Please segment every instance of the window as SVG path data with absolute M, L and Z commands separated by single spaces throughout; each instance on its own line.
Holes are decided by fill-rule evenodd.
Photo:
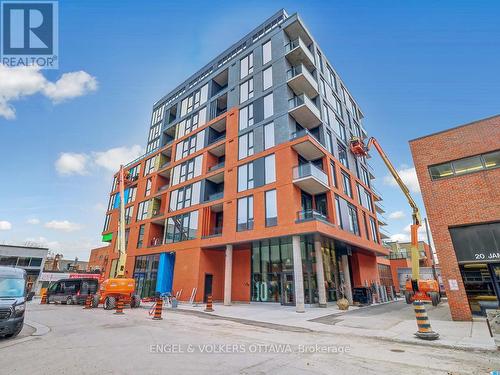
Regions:
M 338 146 L 339 160 L 344 166 L 348 168 L 349 166 L 348 164 L 347 151 L 345 146 L 339 143 L 338 142 Z
M 276 181 L 275 159 L 275 154 L 271 155 L 265 157 L 265 184 L 271 183 Z
M 250 196 L 238 199 L 238 205 L 237 231 L 242 231 L 249 230 L 253 229 L 253 196 Z
M 240 60 L 240 79 L 242 79 L 249 75 L 249 74 L 253 73 L 253 53 L 252 53 Z
M 137 187 L 134 186 L 134 187 L 127 188 L 124 193 L 125 197 L 125 204 L 131 203 L 135 201 L 136 195 Z
M 107 214 L 109 215 L 106 215 L 103 229 L 103 232 L 105 232 L 109 230 L 109 227 L 111 215 Z
M 172 191 L 170 197 L 170 210 L 174 211 L 189 207 L 193 205 L 198 204 L 200 200 L 200 192 L 201 182 L 197 182 L 191 185 L 188 185 L 177 190 Z
M 335 196 L 335 200 L 336 218 L 336 223 L 339 227 L 339 228 L 343 229 L 341 212 L 340 205 L 340 198 L 337 196 Z
M 330 164 L 332 177 L 332 182 L 334 187 L 338 187 L 336 171 L 335 165 L 332 161 Z
M 208 98 L 208 84 L 206 84 L 198 90 L 197 90 L 191 95 L 185 98 L 181 102 L 181 112 L 180 116 L 182 117 L 206 102 Z
M 241 159 L 245 158 L 254 154 L 254 135 L 253 131 L 251 131 L 245 134 L 244 134 L 239 137 L 239 159 Z
M 342 171 L 343 186 L 343 190 L 345 194 L 351 198 L 352 198 L 352 192 L 350 176 L 343 172 Z
M 372 198 L 370 192 L 369 192 L 364 188 L 361 185 L 357 184 L 358 193 L 360 204 L 367 209 L 373 212 L 372 202 Z
M 379 243 L 377 232 L 377 228 L 376 223 L 374 218 L 370 217 L 370 225 L 372 238 L 374 242 Z
M 264 128 L 264 149 L 268 149 L 275 146 L 274 124 L 274 123 L 270 123 L 265 125 Z
M 238 192 L 244 191 L 245 190 L 252 189 L 254 186 L 254 177 L 253 162 L 252 162 L 238 167 Z
M 239 129 L 242 130 L 254 124 L 254 117 L 253 104 L 248 105 L 248 106 L 241 108 L 239 115 Z
M 264 91 L 271 87 L 273 83 L 272 72 L 272 66 L 270 66 L 270 67 L 264 70 L 262 74 L 263 74 L 263 91 Z
M 146 196 L 150 195 L 152 183 L 152 179 L 150 178 L 148 179 L 147 179 L 145 191 L 145 196 Z
M 348 207 L 349 225 L 349 231 L 359 236 L 360 235 L 359 228 L 357 211 L 356 207 L 348 203 Z
M 116 194 L 111 195 L 109 200 L 108 207 L 108 211 L 116 208 L 119 207 L 120 202 L 119 201 L 119 193 L 114 193 Z
M 167 226 L 165 238 L 165 242 L 168 243 L 184 241 L 188 240 L 195 239 L 197 235 L 198 223 L 198 211 L 192 211 L 192 212 L 171 217 L 167 219 Z
M 137 221 L 145 220 L 146 219 L 148 214 L 149 206 L 150 201 L 148 200 L 144 201 L 139 203 L 137 215 L 136 220 Z
M 145 225 L 143 223 L 139 228 L 138 239 L 137 244 L 137 248 L 142 248 L 143 244 L 144 233 L 145 229 Z
M 264 65 L 271 61 L 272 59 L 272 47 L 271 40 L 270 40 L 262 45 L 262 53 L 263 59 L 262 64 Z
M 125 208 L 125 223 L 126 225 L 130 224 L 132 219 L 133 213 L 133 211 L 134 207 L 132 206 Z
M 253 98 L 254 91 L 253 78 L 252 78 L 240 84 L 240 103 L 242 103 L 252 98 Z
M 266 226 L 273 226 L 277 225 L 277 201 L 276 190 L 265 191 L 265 202 L 266 222 Z
M 360 167 L 361 179 L 364 183 L 366 185 L 369 187 L 370 187 L 370 182 L 369 175 L 366 168 L 365 167 L 361 165 Z
M 141 165 L 139 164 L 135 166 L 134 167 L 129 169 L 129 175 L 132 180 L 137 179 L 140 173 L 140 169 Z
M 171 180 L 171 186 L 173 186 L 193 178 L 199 176 L 201 172 L 203 157 L 204 156 L 200 155 L 196 157 L 188 160 L 179 165 L 178 165 L 173 168 Z
M 469 157 L 448 162 L 437 165 L 431 166 L 428 168 L 432 179 L 434 180 L 455 175 L 462 175 L 486 169 L 492 169 L 500 166 L 500 150 L 496 150 L 485 154 Z
M 273 115 L 274 114 L 273 105 L 273 93 L 271 93 L 264 97 L 264 118 L 267 118 Z
M 156 158 L 156 156 L 146 160 L 145 165 L 144 172 L 144 176 L 146 176 L 153 172 L 155 168 Z

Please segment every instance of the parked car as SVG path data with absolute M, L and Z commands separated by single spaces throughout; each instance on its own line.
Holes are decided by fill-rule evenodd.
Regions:
M 96 294 L 98 289 L 98 280 L 93 278 L 75 278 L 71 279 L 62 279 L 51 284 L 47 290 L 47 303 L 52 303 L 50 302 L 65 304 L 84 304 L 86 299 L 89 294 L 92 295 Z
M 24 323 L 26 284 L 26 271 L 19 268 L 0 266 L 0 337 L 14 337 L 18 335 L 22 329 Z

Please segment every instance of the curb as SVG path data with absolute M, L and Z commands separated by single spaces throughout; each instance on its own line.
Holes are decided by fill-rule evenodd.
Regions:
M 25 324 L 35 329 L 35 332 L 30 336 L 42 336 L 50 332 L 50 328 L 46 326 L 36 322 L 29 320 L 25 319 Z

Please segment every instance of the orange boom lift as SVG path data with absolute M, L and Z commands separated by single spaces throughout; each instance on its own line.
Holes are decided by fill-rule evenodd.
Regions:
M 413 303 L 419 330 L 415 335 L 420 338 L 430 340 L 435 340 L 440 336 L 431 329 L 424 306 L 422 301 L 431 301 L 435 307 L 440 301 L 439 286 L 437 280 L 420 280 L 420 272 L 418 242 L 418 229 L 421 225 L 421 219 L 419 210 L 407 187 L 402 180 L 397 171 L 394 167 L 378 142 L 374 137 L 370 138 L 366 146 L 361 139 L 357 137 L 353 137 L 350 142 L 350 148 L 356 157 L 365 157 L 373 145 L 377 150 L 388 169 L 405 195 L 412 210 L 411 241 L 411 251 L 412 279 L 407 281 L 405 295 L 407 304 Z
M 129 304 L 132 309 L 140 306 L 140 297 L 135 292 L 135 279 L 125 277 L 125 267 L 127 257 L 125 243 L 125 202 L 124 193 L 125 185 L 131 184 L 130 175 L 125 175 L 123 166 L 120 166 L 119 177 L 120 213 L 118 235 L 117 241 L 118 245 L 119 257 L 117 267 L 117 273 L 115 278 L 109 278 L 103 281 L 99 287 L 99 293 L 94 296 L 92 303 L 93 307 L 97 307 L 101 302 L 106 310 L 114 309 L 118 300 L 122 301 L 125 304 Z

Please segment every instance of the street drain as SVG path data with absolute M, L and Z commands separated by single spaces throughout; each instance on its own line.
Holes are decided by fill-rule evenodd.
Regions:
M 405 350 L 399 349 L 390 349 L 391 352 L 401 353 L 405 352 Z

